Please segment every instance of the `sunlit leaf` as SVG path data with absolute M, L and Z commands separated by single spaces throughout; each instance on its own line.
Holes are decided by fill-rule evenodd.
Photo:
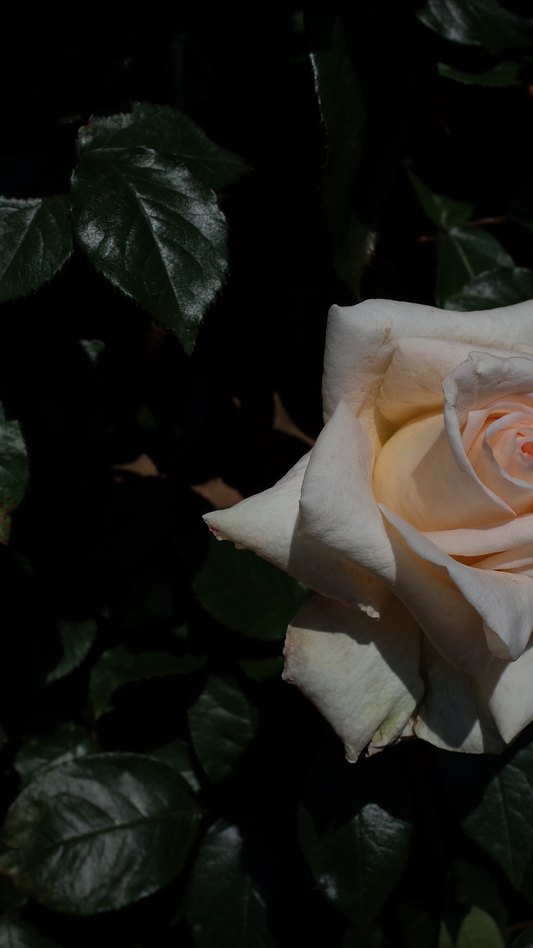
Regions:
M 72 252 L 72 227 L 69 219 L 67 198 L 61 195 L 50 197 L 23 199 L 0 197 L 0 302 L 25 295 L 42 286 L 61 268 Z
M 116 909 L 136 901 L 166 885 L 178 874 L 194 840 L 200 814 L 188 785 L 172 767 L 141 754 L 113 753 L 92 755 L 47 769 L 35 777 L 15 801 L 8 814 L 4 832 L 4 843 L 7 849 L 0 858 L 0 869 L 12 878 L 20 889 L 54 911 L 83 915 Z

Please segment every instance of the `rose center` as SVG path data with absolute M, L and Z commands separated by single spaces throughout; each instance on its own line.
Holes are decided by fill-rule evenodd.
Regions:
M 531 441 L 527 441 L 521 445 L 521 451 L 529 457 L 533 457 L 533 442 Z

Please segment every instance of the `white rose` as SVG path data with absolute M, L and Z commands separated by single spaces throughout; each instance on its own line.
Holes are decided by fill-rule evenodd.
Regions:
M 368 744 L 371 752 L 412 733 L 441 747 L 471 752 L 499 752 L 533 717 L 533 469 L 533 302 L 478 313 L 452 313 L 416 304 L 371 300 L 350 308 L 332 307 L 328 324 L 323 385 L 325 426 L 311 452 L 271 489 L 205 518 L 215 534 L 252 550 L 320 593 L 303 606 L 288 630 L 284 676 L 313 701 L 338 733 L 352 762 Z

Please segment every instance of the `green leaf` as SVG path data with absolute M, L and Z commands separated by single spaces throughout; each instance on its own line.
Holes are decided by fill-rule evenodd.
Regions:
M 69 218 L 67 198 L 62 195 L 42 198 L 20 199 L 0 197 L 0 302 L 25 295 L 42 286 L 62 267 L 72 252 L 72 230 Z
M 279 639 L 284 637 L 288 624 L 309 595 L 307 588 L 252 552 L 245 550 L 237 550 L 232 542 L 218 541 L 212 538 L 204 564 L 193 580 L 192 588 L 201 605 L 219 621 L 234 630 L 257 639 Z
M 248 701 L 234 682 L 210 675 L 203 692 L 188 712 L 189 725 L 194 749 L 209 780 L 214 784 L 230 774 L 234 766 L 253 738 L 254 732 L 253 713 Z
M 499 771 L 487 786 L 480 804 L 463 822 L 463 828 L 468 836 L 475 841 L 480 848 L 491 856 L 504 870 L 515 889 L 521 888 L 533 851 L 533 746 L 530 745 L 517 752 Z
M 9 811 L 4 832 L 4 845 L 9 847 L 0 858 L 1 871 L 10 875 L 18 887 L 52 910 L 71 914 L 84 915 L 116 909 L 141 899 L 170 882 L 180 870 L 195 838 L 200 813 L 188 786 L 174 769 L 163 763 L 140 754 L 112 753 L 93 755 L 48 769 L 36 777 L 19 796 Z
M 91 671 L 90 684 L 90 701 L 95 720 L 113 709 L 110 698 L 118 688 L 125 684 L 163 676 L 187 674 L 197 670 L 205 664 L 206 657 L 189 655 L 180 658 L 165 652 L 146 652 L 136 655 L 122 645 L 103 653 Z
M 427 909 L 421 904 L 410 898 L 403 898 L 399 905 L 398 931 L 400 948 L 426 948 L 435 944 L 436 927 L 435 923 Z
M 505 306 L 531 299 L 533 295 L 533 272 L 527 269 L 515 267 L 516 268 L 498 268 L 484 272 L 470 280 L 459 293 L 450 296 L 445 300 L 444 308 L 454 311 L 463 311 L 482 310 Z
M 14 767 L 21 777 L 24 787 L 36 776 L 49 767 L 68 762 L 98 751 L 98 746 L 96 741 L 86 729 L 71 723 L 59 725 L 51 734 L 40 735 L 31 739 L 23 745 L 15 758 Z
M 511 948 L 532 948 L 533 944 L 533 926 L 528 929 L 520 934 L 511 944 Z
M 24 495 L 29 477 L 29 467 L 27 450 L 18 420 L 7 420 L 3 406 L 0 403 L 0 542 L 7 543 L 9 538 L 11 519 L 10 513 L 19 505 Z
M 475 905 L 489 913 L 502 928 L 506 926 L 508 921 L 507 911 L 500 894 L 496 880 L 487 872 L 471 864 L 464 859 L 455 860 L 455 899 L 458 904 Z
M 351 920 L 358 931 L 365 933 L 370 930 L 371 923 L 401 877 L 406 865 L 412 828 L 408 787 L 397 757 L 390 755 L 385 761 L 375 757 L 350 766 L 343 757 L 341 747 L 335 744 L 319 755 L 313 767 L 305 787 L 299 817 L 301 843 L 318 887 L 331 903 Z
M 197 792 L 201 788 L 195 775 L 188 746 L 185 742 L 176 740 L 169 743 L 149 752 L 149 756 L 159 760 L 178 771 L 187 782 L 193 791 Z
M 439 948 L 505 948 L 505 942 L 498 926 L 491 916 L 477 906 L 473 906 L 460 927 L 457 939 L 454 943 L 444 923 L 441 924 L 441 931 L 439 941 Z
M 445 230 L 459 226 L 469 220 L 473 211 L 473 206 L 433 192 L 412 172 L 407 168 L 407 174 L 424 212 L 437 226 Z
M 187 352 L 191 352 L 203 315 L 221 287 L 227 266 L 226 223 L 214 193 L 171 156 L 146 147 L 126 148 L 107 146 L 92 147 L 83 137 L 80 143 L 81 158 L 72 174 L 72 194 L 73 216 L 77 240 L 95 267 L 124 292 L 135 299 L 149 314 L 174 331 Z
M 250 679 L 258 683 L 275 678 L 280 678 L 283 670 L 283 657 L 276 658 L 255 660 L 242 660 L 238 662 L 239 666 Z
M 83 662 L 95 640 L 97 632 L 97 624 L 95 620 L 88 620 L 84 621 L 62 621 L 58 622 L 63 652 L 62 658 L 56 668 L 47 675 L 47 684 L 67 676 Z
M 473 278 L 485 273 L 489 270 L 514 267 L 514 262 L 502 246 L 491 234 L 479 227 L 456 227 L 451 228 L 446 234 L 439 234 L 437 241 L 438 274 L 437 285 L 437 304 L 445 309 L 448 300 L 459 293 Z
M 219 819 L 209 830 L 200 848 L 193 871 L 187 915 L 198 948 L 274 948 L 274 943 L 268 930 L 265 904 L 263 899 L 243 865 L 243 842 L 238 827 Z
M 31 925 L 20 918 L 17 913 L 11 913 L 0 917 L 0 948 L 58 948 L 57 943 L 43 936 Z
M 427 4 L 416 14 L 422 23 L 448 40 L 462 44 L 483 46 L 492 54 L 497 55 L 509 49 L 528 46 L 531 40 L 532 21 L 520 18 L 503 7 L 495 0 L 428 0 Z
M 472 73 L 456 70 L 449 66 L 443 63 L 437 63 L 437 68 L 441 76 L 448 78 L 460 83 L 468 85 L 477 85 L 493 87 L 504 87 L 516 84 L 518 80 L 518 75 L 522 68 L 521 64 L 505 61 L 498 64 L 492 68 L 482 73 Z
M 140 146 L 171 154 L 181 163 L 185 165 L 194 176 L 213 190 L 219 190 L 232 184 L 248 171 L 247 166 L 240 157 L 213 143 L 193 121 L 180 111 L 170 107 L 134 102 L 131 112 L 100 118 L 86 126 L 81 132 L 84 144 L 92 148 L 109 147 L 136 148 Z
M 376 234 L 367 228 L 357 217 L 354 210 L 354 194 L 361 157 L 365 116 L 364 104 L 359 84 L 348 54 L 340 18 L 336 17 L 333 22 L 329 43 L 326 48 L 312 51 L 311 58 L 322 117 L 327 131 L 327 154 L 323 186 L 326 214 L 333 248 L 335 269 L 340 277 L 358 297 L 362 274 L 375 247 Z

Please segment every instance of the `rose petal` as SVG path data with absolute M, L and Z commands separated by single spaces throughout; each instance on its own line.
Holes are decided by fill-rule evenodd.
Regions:
M 471 313 L 456 313 L 418 304 L 384 300 L 367 300 L 355 306 L 344 308 L 333 306 L 330 311 L 327 331 L 323 386 L 324 410 L 325 419 L 330 418 L 339 400 L 345 400 L 352 410 L 362 419 L 378 444 L 395 429 L 376 408 L 380 387 L 393 355 L 395 340 L 415 336 L 440 340 L 443 347 L 454 342 L 464 342 L 476 348 L 485 347 L 509 351 L 519 346 L 530 351 L 533 344 L 533 302 L 529 301 L 498 309 Z
M 312 452 L 302 487 L 300 532 L 341 555 L 342 559 L 355 563 L 382 579 L 401 600 L 447 660 L 476 674 L 482 674 L 491 659 L 483 631 L 480 616 L 451 581 L 445 568 L 439 568 L 413 553 L 393 531 L 387 531 L 373 495 L 371 480 L 373 448 L 367 430 L 342 401 L 320 435 Z
M 438 548 L 425 536 L 392 512 L 380 505 L 381 510 L 388 521 L 400 534 L 413 552 L 429 563 L 445 568 L 454 584 L 482 618 L 486 624 L 504 644 L 511 658 L 517 659 L 526 648 L 533 629 L 533 585 L 527 576 L 494 570 L 482 569 L 461 564 Z M 440 653 L 444 654 L 443 649 L 439 648 Z
M 404 728 L 422 695 L 423 687 L 418 671 L 419 655 L 419 631 L 414 621 L 398 600 L 392 597 L 381 619 L 376 623 L 360 612 L 349 609 L 327 598 L 315 596 L 298 613 L 289 628 L 286 642 L 284 679 L 295 684 L 315 704 L 343 741 L 348 760 L 354 762 L 370 740 L 374 747 L 383 747 L 395 740 Z
M 519 732 L 533 720 L 533 690 L 531 686 L 533 678 L 533 645 L 530 645 L 516 662 L 505 662 L 494 660 L 487 672 L 478 682 L 479 691 L 490 709 L 503 739 L 508 743 L 514 739 Z
M 230 508 L 206 514 L 204 519 L 218 539 L 230 539 L 238 546 L 248 548 L 318 592 L 336 599 L 353 608 L 361 608 L 375 618 L 379 615 L 389 595 L 387 588 L 375 577 L 356 565 L 347 561 L 331 550 L 310 539 L 298 535 L 299 504 L 302 482 L 309 459 L 308 453 L 272 488 L 246 499 Z
M 494 659 L 483 679 L 477 679 L 454 668 L 443 659 L 427 640 L 422 645 L 421 673 L 425 684 L 425 694 L 417 714 L 412 730 L 419 737 L 437 746 L 448 750 L 475 753 L 500 753 L 504 748 L 504 741 L 499 733 L 484 694 L 480 692 L 479 681 L 487 679 L 494 665 L 513 667 L 513 663 L 504 663 Z
M 483 524 L 476 527 L 437 531 L 426 531 L 423 535 L 442 551 L 452 555 L 477 557 L 486 556 L 492 553 L 514 549 L 533 541 L 533 514 L 527 514 L 515 519 L 503 520 L 498 523 Z

